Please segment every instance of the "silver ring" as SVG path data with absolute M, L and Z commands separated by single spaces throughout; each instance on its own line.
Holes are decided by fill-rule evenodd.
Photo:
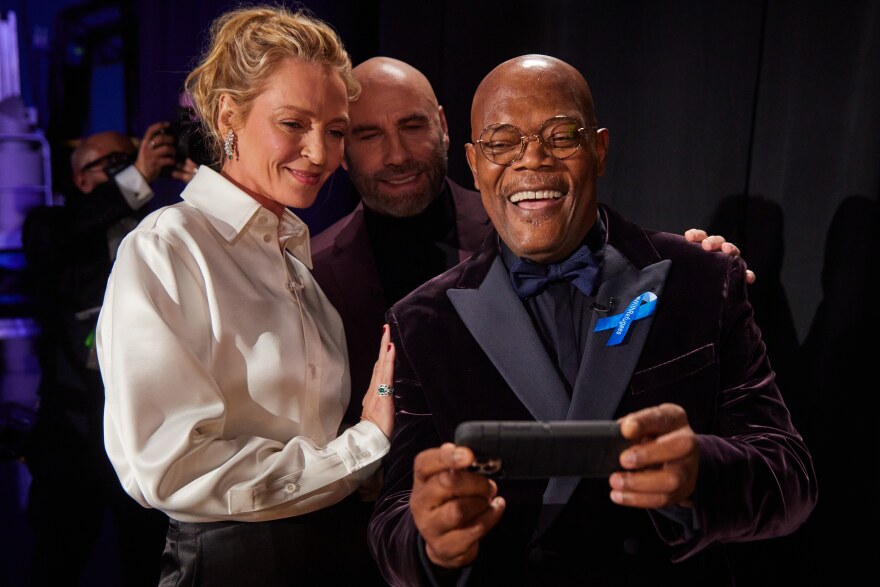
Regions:
M 154 149 L 156 148 L 156 144 L 154 140 L 152 138 L 149 142 L 150 146 Z
M 393 394 L 394 389 L 391 385 L 383 384 L 379 384 L 377 387 L 377 395 L 382 396 L 387 396 Z

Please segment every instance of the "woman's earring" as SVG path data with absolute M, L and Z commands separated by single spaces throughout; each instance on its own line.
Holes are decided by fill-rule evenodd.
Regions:
M 229 129 L 226 135 L 223 148 L 228 160 L 232 160 L 235 149 L 235 134 L 233 130 Z

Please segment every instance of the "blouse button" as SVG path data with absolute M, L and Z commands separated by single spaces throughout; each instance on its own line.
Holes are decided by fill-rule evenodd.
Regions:
M 269 234 L 265 234 L 264 236 L 263 234 L 263 241 L 267 243 L 271 242 L 272 238 Z
M 259 224 L 264 225 L 266 224 L 268 220 L 267 219 L 265 216 L 259 216 L 257 220 Z
M 371 453 L 368 451 L 364 450 L 359 453 L 360 458 L 365 459 L 369 458 Z
M 293 493 L 295 492 L 297 488 L 296 484 L 292 483 L 288 483 L 285 487 L 285 491 L 288 493 Z

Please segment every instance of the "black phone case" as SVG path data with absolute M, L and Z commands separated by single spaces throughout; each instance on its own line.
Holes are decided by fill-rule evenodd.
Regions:
M 628 445 L 628 441 L 621 436 L 619 424 L 612 420 L 595 421 L 469 421 L 459 424 L 455 433 L 455 443 L 469 447 L 474 451 L 477 461 L 471 469 L 496 478 L 522 479 L 560 476 L 591 477 L 606 477 L 619 468 L 619 455 Z

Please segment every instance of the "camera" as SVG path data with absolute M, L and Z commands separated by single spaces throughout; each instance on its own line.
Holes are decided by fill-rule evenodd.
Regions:
M 211 165 L 211 155 L 206 142 L 203 129 L 193 108 L 179 105 L 176 109 L 176 114 L 169 127 L 165 128 L 162 132 L 172 135 L 175 139 L 175 165 L 184 163 L 187 158 L 191 159 L 198 165 Z M 166 166 L 162 171 L 162 176 L 169 177 L 175 166 Z

